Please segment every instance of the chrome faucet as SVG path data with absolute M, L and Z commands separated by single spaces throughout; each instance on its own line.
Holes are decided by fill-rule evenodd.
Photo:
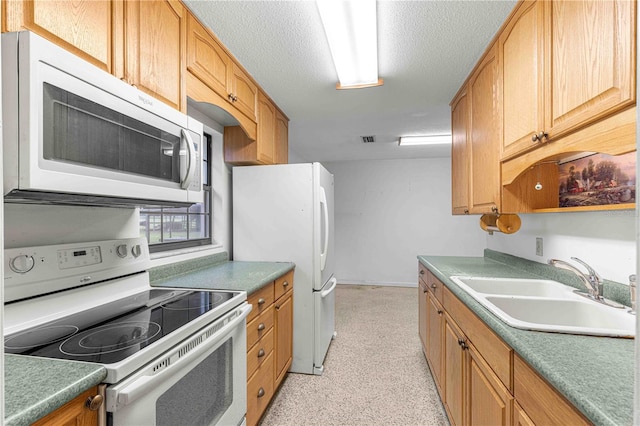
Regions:
M 587 289 L 590 297 L 599 301 L 603 299 L 602 295 L 603 293 L 603 281 L 600 275 L 591 267 L 583 261 L 575 257 L 571 257 L 571 259 L 583 265 L 588 271 L 588 275 L 585 274 L 570 263 L 556 259 L 549 259 L 547 264 L 573 272 L 579 277 Z

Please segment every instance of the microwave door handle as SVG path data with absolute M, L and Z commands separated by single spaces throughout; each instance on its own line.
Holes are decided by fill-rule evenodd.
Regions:
M 242 310 L 238 316 L 232 320 L 212 336 L 204 343 L 194 349 L 185 356 L 182 357 L 155 375 L 150 376 L 146 375 L 139 378 L 115 393 L 115 402 L 118 405 L 128 405 L 147 393 L 171 376 L 178 374 L 188 366 L 192 359 L 196 358 L 211 348 L 224 340 L 240 323 L 245 321 L 252 309 L 252 305 L 247 305 Z
M 196 171 L 195 168 L 197 167 L 195 146 L 191 137 L 188 131 L 184 129 L 181 130 L 182 136 L 181 140 L 184 141 L 187 148 L 188 158 L 188 165 L 185 169 L 184 175 L 182 174 L 183 170 L 181 170 L 181 188 L 186 189 L 188 188 L 191 182 Z

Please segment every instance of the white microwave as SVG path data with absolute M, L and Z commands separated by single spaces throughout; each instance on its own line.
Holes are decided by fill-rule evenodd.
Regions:
M 203 128 L 202 124 L 35 34 L 27 31 L 2 34 L 3 169 L 5 202 L 53 203 L 116 206 L 184 206 L 203 201 L 202 178 L 202 151 Z

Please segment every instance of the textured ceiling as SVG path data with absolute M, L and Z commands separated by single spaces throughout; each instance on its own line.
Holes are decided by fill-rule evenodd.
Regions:
M 382 87 L 339 91 L 335 89 L 337 78 L 318 12 L 314 1 L 222 1 L 188 0 L 184 3 L 210 28 L 290 119 L 289 132 L 290 148 L 296 156 L 306 161 L 320 161 L 436 157 L 449 156 L 450 146 L 418 147 L 397 147 L 398 136 L 450 132 L 450 112 L 449 103 L 515 4 L 515 0 L 487 1 L 477 0 L 457 1 L 449 0 L 427 1 L 377 1 L 379 76 L 385 80 Z M 360 136 L 376 135 L 376 143 L 361 143 Z

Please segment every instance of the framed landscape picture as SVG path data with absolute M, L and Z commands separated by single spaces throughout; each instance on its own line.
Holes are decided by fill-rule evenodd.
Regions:
M 571 160 L 559 165 L 559 207 L 565 207 L 593 206 L 602 205 L 635 203 L 636 161 L 636 152 L 632 152 L 623 155 L 615 156 L 597 153 Z

